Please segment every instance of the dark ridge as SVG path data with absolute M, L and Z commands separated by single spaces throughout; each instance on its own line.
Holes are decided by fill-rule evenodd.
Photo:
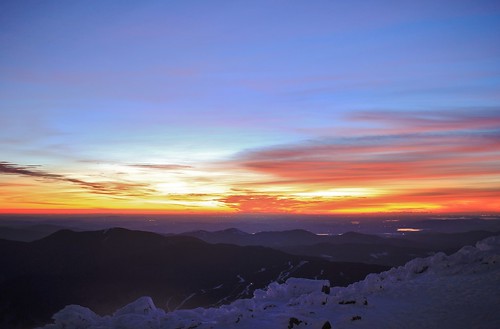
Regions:
M 282 281 L 292 276 L 310 278 L 327 279 L 336 285 L 345 285 L 363 279 L 367 274 L 387 270 L 385 266 L 348 263 L 334 263 L 314 257 L 292 255 L 262 246 L 248 246 L 244 247 L 227 244 L 209 244 L 193 237 L 183 236 L 166 237 L 155 233 L 115 228 L 99 231 L 76 232 L 69 230 L 62 230 L 42 239 L 28 243 L 0 240 L 0 328 L 31 328 L 48 322 L 52 314 L 69 304 L 78 304 L 95 310 L 101 314 L 108 314 L 142 296 L 151 296 L 159 306 L 167 310 L 224 304 L 239 298 L 250 297 L 255 289 L 264 287 L 274 281 Z M 196 294 L 183 303 L 190 294 Z
M 53 225 L 47 225 L 40 224 L 36 225 L 31 225 L 24 227 L 16 227 L 0 226 L 0 238 L 9 240 L 29 242 L 42 238 L 51 234 L 61 229 L 61 227 Z
M 276 231 L 262 232 L 240 236 L 235 235 L 233 230 L 224 230 L 226 231 L 205 232 L 197 234 L 198 238 L 210 243 L 226 243 L 243 246 L 266 246 L 296 255 L 315 257 L 337 262 L 342 261 L 391 266 L 399 266 L 416 257 L 425 257 L 441 251 L 450 254 L 455 252 L 465 245 L 473 245 L 478 241 L 490 236 L 497 235 L 497 232 L 489 231 L 476 231 L 457 233 L 441 233 L 411 232 L 399 235 L 386 237 L 355 232 L 349 232 L 339 235 L 318 235 L 302 230 Z

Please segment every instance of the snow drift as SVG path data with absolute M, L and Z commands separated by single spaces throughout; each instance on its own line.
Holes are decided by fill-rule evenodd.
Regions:
M 45 325 L 44 329 L 102 329 L 106 328 L 137 329 L 178 329 L 239 328 L 243 329 L 258 328 L 315 328 L 319 329 L 340 328 L 500 328 L 500 313 L 498 307 L 500 300 L 500 236 L 480 240 L 475 247 L 467 246 L 451 256 L 439 253 L 427 258 L 417 258 L 400 267 L 378 274 L 370 274 L 364 280 L 345 287 L 330 287 L 329 281 L 291 278 L 282 284 L 272 283 L 264 290 L 255 290 L 253 298 L 238 300 L 228 305 L 207 309 L 179 310 L 168 313 L 156 307 L 150 297 L 143 297 L 120 309 L 110 316 L 99 316 L 89 309 L 81 306 L 69 305 L 53 316 L 54 324 Z

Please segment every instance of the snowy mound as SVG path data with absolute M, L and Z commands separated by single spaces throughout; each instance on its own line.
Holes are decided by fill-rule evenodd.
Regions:
M 221 307 L 208 309 L 180 310 L 168 313 L 156 308 L 150 297 L 143 297 L 119 310 L 111 316 L 98 316 L 88 308 L 74 305 L 68 306 L 53 316 L 54 324 L 48 325 L 43 329 L 101 329 L 108 328 L 159 329 L 258 328 L 315 328 L 319 329 L 340 328 L 500 328 L 500 314 L 498 307 L 500 300 L 500 235 L 478 242 L 475 247 L 467 246 L 451 256 L 439 253 L 431 257 L 415 259 L 400 267 L 378 274 L 371 274 L 364 280 L 345 287 L 330 288 L 328 281 L 291 278 L 283 284 L 272 283 L 266 290 L 256 290 L 252 299 L 243 299 Z

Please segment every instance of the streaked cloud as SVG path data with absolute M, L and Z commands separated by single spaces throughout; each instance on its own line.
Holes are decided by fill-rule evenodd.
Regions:
M 146 169 L 167 170 L 177 170 L 190 169 L 194 167 L 188 165 L 168 164 L 129 164 L 128 166 L 137 168 Z
M 230 207 L 239 212 L 250 213 L 298 213 L 301 209 L 306 208 L 311 205 L 311 202 L 303 201 L 289 197 L 283 196 L 262 195 L 256 194 L 247 194 L 243 195 L 231 195 L 219 200 Z
M 487 108 L 478 108 L 470 107 L 470 108 L 442 111 L 366 111 L 349 114 L 349 118 L 354 121 L 367 122 L 371 124 L 380 124 L 383 126 L 380 131 L 384 133 L 421 133 L 437 131 L 439 132 L 454 131 L 468 131 L 475 130 L 500 129 L 500 108 L 495 107 Z
M 333 137 L 313 140 L 300 143 L 247 151 L 242 153 L 235 159 L 235 163 L 249 170 L 269 174 L 293 183 L 333 185 L 351 183 L 358 185 L 362 183 L 395 181 L 405 181 L 488 176 L 500 174 L 500 112 L 490 111 L 476 114 L 460 113 L 455 116 L 451 112 L 437 113 L 363 113 L 353 116 L 357 119 L 386 123 L 389 128 L 378 130 L 378 134 L 355 137 Z M 392 126 L 397 126 L 409 132 L 392 133 Z
M 359 131 L 359 136 L 319 138 L 298 143 L 245 151 L 237 155 L 227 166 L 238 166 L 252 172 L 262 174 L 261 178 L 248 182 L 242 182 L 239 186 L 243 192 L 223 199 L 230 207 L 244 211 L 264 211 L 273 209 L 290 212 L 437 211 L 465 211 L 475 207 L 480 208 L 481 201 L 498 199 L 500 194 L 496 185 L 500 176 L 500 112 L 489 110 L 472 113 L 460 112 L 456 115 L 448 111 L 431 113 L 427 112 L 392 113 L 386 112 L 360 113 L 352 116 L 352 120 L 362 120 L 383 125 L 372 135 L 366 135 L 364 130 Z M 499 207 L 493 203 L 492 209 Z
M 25 166 L 4 161 L 0 161 L 0 174 L 10 174 L 31 177 L 37 179 L 70 183 L 98 194 L 137 196 L 142 196 L 155 192 L 147 184 L 130 182 L 116 181 L 105 181 L 93 182 L 75 178 L 60 174 L 47 172 L 40 169 L 40 166 L 29 165 Z

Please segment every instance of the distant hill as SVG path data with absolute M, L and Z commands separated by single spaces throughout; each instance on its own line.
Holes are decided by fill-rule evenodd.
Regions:
M 0 240 L 0 328 L 28 328 L 48 322 L 51 314 L 68 304 L 78 304 L 90 307 L 100 314 L 107 314 L 143 295 L 152 296 L 160 307 L 169 310 L 202 306 L 215 306 L 231 302 L 236 299 L 251 296 L 255 289 L 264 287 L 273 281 L 282 282 L 291 276 L 307 278 L 327 279 L 338 285 L 345 285 L 363 279 L 368 273 L 384 271 L 386 266 L 331 262 L 314 257 L 290 255 L 280 251 L 258 246 L 244 247 L 226 244 L 210 244 L 193 237 L 181 236 L 166 237 L 153 233 L 115 228 L 101 231 L 81 232 L 62 230 L 42 239 L 30 243 Z
M 29 242 L 37 240 L 47 236 L 57 231 L 62 229 L 64 227 L 54 225 L 42 224 L 37 225 L 29 225 L 21 227 L 0 226 L 0 239 Z
M 338 235 L 318 235 L 308 231 L 300 229 L 280 231 L 266 231 L 250 234 L 234 228 L 224 230 L 211 232 L 207 231 L 193 231 L 183 233 L 179 235 L 195 237 L 210 243 L 228 243 L 243 246 L 252 246 L 281 247 L 303 245 L 310 245 L 320 243 L 342 244 L 347 243 L 372 244 L 386 244 L 398 246 L 414 247 L 419 245 L 418 242 L 411 241 L 399 238 L 388 238 L 372 235 L 354 232 L 348 232 Z
M 250 234 L 234 228 L 211 232 L 203 230 L 187 232 L 179 235 L 195 237 L 210 243 L 225 243 L 243 246 L 255 246 L 278 247 L 287 245 L 308 244 L 312 242 L 317 241 L 318 237 L 317 235 L 308 231 L 299 229 L 282 231 L 259 232 L 254 234 Z
M 228 229 L 220 231 L 211 232 L 205 231 L 196 231 L 183 233 L 184 236 L 196 237 L 210 243 L 228 243 L 243 246 L 262 246 L 269 247 L 297 255 L 304 255 L 324 258 L 333 261 L 344 261 L 393 266 L 401 265 L 416 257 L 426 257 L 440 251 L 450 254 L 457 251 L 465 245 L 472 245 L 485 238 L 499 234 L 499 232 L 481 231 L 475 231 L 459 233 L 440 233 L 410 232 L 403 235 L 385 237 L 354 232 L 349 232 L 338 235 L 319 235 L 303 230 L 274 231 L 251 234 L 235 229 Z

